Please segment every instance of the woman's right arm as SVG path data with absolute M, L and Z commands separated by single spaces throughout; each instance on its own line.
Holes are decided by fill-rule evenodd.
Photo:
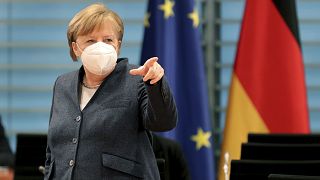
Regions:
M 52 165 L 51 158 L 52 160 L 51 155 L 51 151 L 49 145 L 49 133 L 48 133 L 47 140 L 46 156 L 45 167 L 44 179 L 46 180 L 50 179 L 49 178 L 50 165 Z M 56 84 L 59 78 L 59 76 L 55 82 L 53 89 L 52 102 L 50 113 L 49 120 L 49 129 L 48 131 L 50 130 L 50 124 L 52 116 L 52 111 L 54 104 L 54 97 Z

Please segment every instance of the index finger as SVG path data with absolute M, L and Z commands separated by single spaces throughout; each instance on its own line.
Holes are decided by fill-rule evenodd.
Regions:
M 150 58 L 145 62 L 143 66 L 146 66 L 148 68 L 152 67 L 154 63 L 158 61 L 158 57 L 154 57 Z

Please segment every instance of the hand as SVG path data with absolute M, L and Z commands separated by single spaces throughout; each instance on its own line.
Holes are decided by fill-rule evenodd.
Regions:
M 13 180 L 14 178 L 14 174 L 13 169 L 9 168 L 2 168 L 0 165 L 0 179 L 3 180 Z
M 144 82 L 150 80 L 150 84 L 154 84 L 160 80 L 163 77 L 164 73 L 164 69 L 159 65 L 161 64 L 157 63 L 158 57 L 152 57 L 145 62 L 144 65 L 139 67 L 140 68 L 130 70 L 129 74 L 130 73 L 132 75 L 138 75 L 143 76 L 143 80 Z

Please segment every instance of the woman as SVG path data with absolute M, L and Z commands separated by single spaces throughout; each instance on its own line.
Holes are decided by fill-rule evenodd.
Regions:
M 48 135 L 47 155 L 45 175 L 45 179 L 87 179 L 91 180 L 104 179 L 118 180 L 131 179 L 139 179 L 156 180 L 160 179 L 155 158 L 153 153 L 148 131 L 165 131 L 176 127 L 177 113 L 175 103 L 167 83 L 164 77 L 164 70 L 157 62 L 157 58 L 151 58 L 142 66 L 138 68 L 133 65 L 128 64 L 128 59 L 124 58 L 116 59 L 119 54 L 124 30 L 122 21 L 118 15 L 101 4 L 93 4 L 77 13 L 69 23 L 67 35 L 70 49 L 70 53 L 73 60 L 81 59 L 83 65 L 79 70 L 59 76 L 55 82 Z

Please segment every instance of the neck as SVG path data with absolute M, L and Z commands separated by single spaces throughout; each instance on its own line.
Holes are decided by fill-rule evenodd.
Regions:
M 83 82 L 88 86 L 93 86 L 91 87 L 98 86 L 103 82 L 103 81 L 105 77 L 104 75 L 99 75 L 93 74 L 86 70 L 85 69 L 85 74 L 83 78 Z

